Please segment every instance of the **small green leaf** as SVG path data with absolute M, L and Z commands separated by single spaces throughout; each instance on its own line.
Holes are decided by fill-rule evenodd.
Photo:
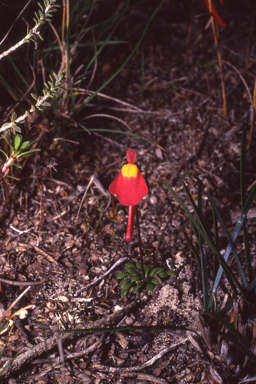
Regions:
M 17 134 L 14 139 L 14 147 L 16 151 L 18 150 L 21 144 L 22 140 L 22 136 Z
M 134 267 L 127 267 L 126 270 L 127 272 L 133 275 L 137 274 L 137 272 Z
M 120 282 L 120 286 L 121 286 L 125 287 L 128 282 L 129 284 L 130 280 L 131 279 L 125 279 Z
M 8 159 L 8 156 L 1 148 L 0 151 L 1 152 L 6 156 L 6 159 Z
M 17 163 L 13 163 L 12 165 L 20 169 L 23 167 L 21 165 Z
M 10 148 L 12 148 L 13 151 L 14 149 L 14 148 L 5 135 L 1 135 L 2 138 L 6 141 Z
M 145 277 L 147 278 L 150 271 L 149 266 L 146 265 L 145 268 Z
M 21 150 L 25 150 L 26 149 L 31 145 L 30 142 L 31 141 L 26 141 L 24 142 L 23 142 L 20 148 Z
M 12 127 L 16 132 L 21 133 L 21 131 L 20 127 L 13 123 L 12 126 Z
M 6 123 L 2 125 L 2 128 L 8 127 L 7 126 L 11 123 Z
M 139 290 L 144 284 L 142 281 L 141 283 L 139 283 L 133 288 L 132 293 L 137 293 Z
M 154 288 L 154 285 L 152 283 L 148 283 L 146 286 L 146 289 L 150 292 L 152 292 Z
M 42 150 L 40 149 L 34 149 L 20 154 L 17 156 L 17 159 L 23 156 L 31 156 L 34 152 L 38 152 Z
M 123 285 L 123 288 L 129 288 L 135 284 L 132 282 L 129 281 L 131 280 L 127 280 L 126 284 Z
M 150 272 L 149 276 L 152 277 L 153 277 L 155 273 L 158 274 L 160 274 L 158 273 L 164 271 L 165 267 L 157 267 L 153 268 L 154 269 Z
M 17 114 L 14 112 L 11 118 L 11 122 L 15 121 L 17 118 Z
M 37 96 L 35 94 L 31 93 L 32 99 L 33 97 L 36 101 L 37 100 Z
M 167 273 L 167 275 L 172 276 L 177 276 L 177 272 L 170 270 L 168 270 Z
M 123 288 L 121 291 L 121 296 L 124 296 L 128 293 L 129 289 L 130 288 Z
M 125 263 L 125 266 L 128 267 L 133 267 L 134 269 L 134 264 L 130 263 Z
M 140 270 L 142 270 L 141 263 L 137 262 L 136 264 L 136 268 Z
M 52 105 L 50 103 L 45 101 L 45 102 L 42 103 L 41 106 L 45 107 L 49 107 Z
M 164 271 L 157 274 L 160 278 L 166 278 L 167 276 L 167 271 Z
M 159 282 L 157 279 L 153 278 L 151 281 L 151 283 L 156 285 L 160 283 Z
M 121 279 L 125 277 L 130 276 L 130 274 L 125 272 L 121 272 L 117 274 L 116 277 L 117 279 Z
M 130 280 L 133 281 L 137 281 L 141 280 L 141 276 L 139 276 L 138 274 L 136 275 L 131 276 Z

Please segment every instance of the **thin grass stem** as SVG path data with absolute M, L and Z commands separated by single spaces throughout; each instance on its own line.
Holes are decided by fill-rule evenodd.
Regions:
M 136 208 L 136 217 L 137 227 L 138 235 L 138 239 L 140 254 L 141 266 L 143 278 L 145 278 L 144 260 L 144 256 L 143 254 L 141 238 L 140 229 L 139 218 L 137 205 Z

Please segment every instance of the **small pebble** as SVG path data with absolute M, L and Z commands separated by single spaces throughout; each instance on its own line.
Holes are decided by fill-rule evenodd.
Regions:
M 6 258 L 4 256 L 0 256 L 0 265 L 2 265 L 6 264 Z
M 157 147 L 155 151 L 157 157 L 162 160 L 163 158 L 162 150 L 161 149 Z
M 150 197 L 150 203 L 153 204 L 157 204 L 158 200 L 156 196 L 152 195 Z

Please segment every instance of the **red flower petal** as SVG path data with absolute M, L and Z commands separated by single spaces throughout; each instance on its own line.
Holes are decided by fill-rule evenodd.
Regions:
M 127 158 L 128 162 L 128 163 L 135 164 L 137 156 L 137 151 L 132 149 L 128 149 L 126 153 Z
M 126 155 L 127 153 L 128 164 L 123 165 L 121 171 L 113 182 L 109 185 L 109 192 L 114 195 L 118 197 L 119 201 L 122 205 L 129 206 L 136 206 L 141 200 L 148 192 L 148 188 L 142 175 L 139 169 L 135 163 L 137 156 L 137 150 L 128 149 Z
M 122 172 L 120 172 L 115 180 L 110 184 L 109 191 L 111 194 L 116 195 L 122 205 L 128 206 L 132 205 L 133 206 L 137 205 L 141 200 L 148 192 L 148 188 L 146 184 L 142 174 L 141 175 L 140 171 L 137 177 L 127 177 L 123 176 Z

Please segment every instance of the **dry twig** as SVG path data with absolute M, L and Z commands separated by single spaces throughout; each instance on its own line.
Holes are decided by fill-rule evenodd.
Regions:
M 186 343 L 189 339 L 187 337 L 182 340 L 181 341 L 171 345 L 171 346 L 165 348 L 152 358 L 141 365 L 140 366 L 136 366 L 125 368 L 120 368 L 110 367 L 102 365 L 95 363 L 96 368 L 100 370 L 100 371 L 115 372 L 126 372 L 133 371 L 131 372 L 139 371 L 152 365 L 163 356 L 170 351 L 174 349 L 182 344 Z
M 125 257 L 121 259 L 120 259 L 107 271 L 101 276 L 95 280 L 84 287 L 80 289 L 76 292 L 76 296 L 77 295 L 82 292 L 86 290 L 87 290 L 95 285 L 96 285 L 107 276 L 118 266 L 126 261 L 130 260 L 129 259 L 129 257 Z
M 19 355 L 13 362 L 10 366 L 6 368 L 6 369 L 1 376 L 1 378 L 9 377 L 11 373 L 16 371 L 20 369 L 23 365 L 30 362 L 34 358 L 42 354 L 45 350 L 45 343 L 47 346 L 48 351 L 54 347 L 58 342 L 58 338 L 56 334 L 53 337 L 46 340 L 37 345 L 33 348 Z M 115 313 L 105 316 L 100 320 L 98 320 L 92 323 L 88 322 L 84 325 L 82 325 L 83 329 L 86 328 L 102 328 L 104 329 L 114 324 L 119 321 L 125 314 L 130 314 L 137 304 L 137 302 L 133 301 L 125 307 L 119 311 Z M 61 335 L 62 341 L 74 339 L 77 334 L 69 333 Z M 2 369 L 3 370 L 9 364 L 8 360 Z

